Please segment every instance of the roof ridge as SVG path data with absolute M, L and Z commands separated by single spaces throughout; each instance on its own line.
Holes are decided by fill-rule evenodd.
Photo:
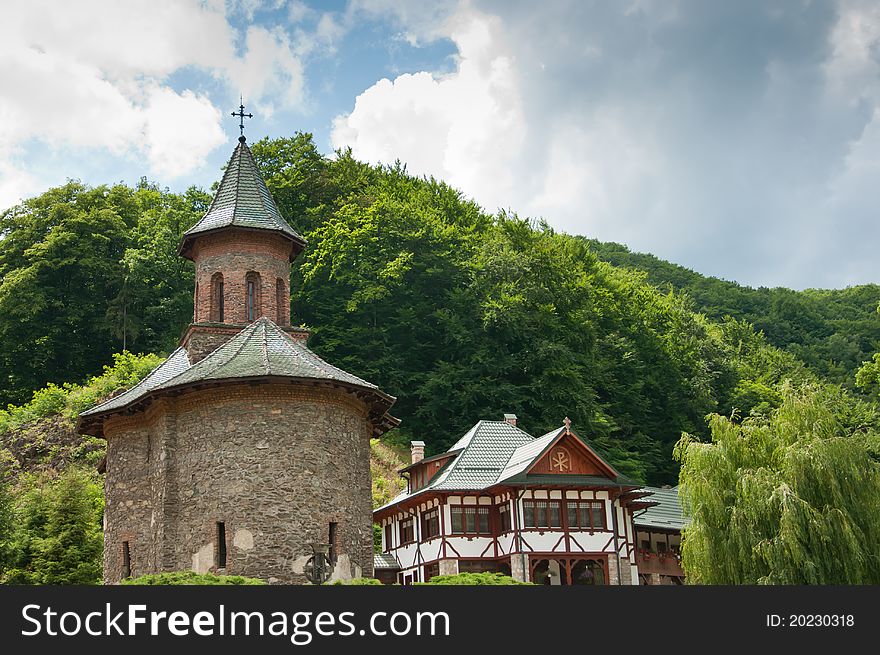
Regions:
M 236 215 L 239 209 L 239 200 L 242 174 L 241 159 L 241 153 L 245 142 L 240 140 L 238 147 L 234 153 L 233 158 L 238 155 L 235 193 L 231 223 L 233 225 L 235 225 Z
M 267 317 L 261 317 L 262 341 L 262 356 L 267 375 L 271 375 L 271 366 L 268 354 L 268 337 L 266 327 L 266 322 L 262 320 L 262 319 Z

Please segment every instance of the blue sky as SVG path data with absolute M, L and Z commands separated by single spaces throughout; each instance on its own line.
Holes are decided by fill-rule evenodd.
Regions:
M 238 126 L 231 116 L 241 92 L 255 117 L 245 128 L 250 139 L 311 131 L 323 152 L 350 145 L 358 158 L 373 162 L 405 161 L 412 172 L 442 177 L 491 211 L 501 208 L 544 219 L 559 230 L 620 242 L 709 274 L 755 286 L 834 287 L 880 281 L 880 219 L 880 5 L 865 0 L 705 2 L 701 0 L 546 1 L 448 0 L 435 3 L 391 0 L 285 1 L 83 0 L 74 4 L 36 0 L 6 7 L 0 33 L 0 204 L 3 208 L 73 177 L 94 185 L 147 177 L 173 189 L 214 183 L 234 144 Z

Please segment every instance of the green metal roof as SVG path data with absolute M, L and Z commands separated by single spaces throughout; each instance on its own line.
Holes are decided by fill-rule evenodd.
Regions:
M 166 361 L 130 390 L 80 414 L 81 430 L 89 430 L 97 418 L 131 407 L 151 395 L 165 391 L 205 383 L 261 378 L 286 378 L 306 381 L 315 380 L 334 382 L 362 392 L 371 410 L 371 418 L 377 431 L 383 432 L 400 422 L 386 413 L 396 399 L 384 393 L 377 386 L 327 363 L 307 348 L 305 344 L 293 338 L 267 318 L 263 317 L 243 329 L 226 343 L 197 363 L 191 365 L 184 348 L 178 348 Z
M 678 495 L 678 487 L 670 488 L 644 487 L 646 491 L 652 492 L 650 501 L 658 504 L 633 515 L 633 522 L 637 528 L 648 528 L 680 531 L 690 523 L 690 519 L 684 515 Z
M 527 474 L 529 467 L 540 458 L 557 437 L 566 432 L 566 427 L 557 428 L 537 439 L 520 429 L 504 421 L 491 421 L 481 420 L 463 435 L 444 455 L 453 455 L 453 459 L 443 467 L 428 484 L 411 494 L 406 491 L 375 511 L 383 510 L 410 498 L 435 491 L 465 491 L 486 489 L 497 484 L 614 487 L 639 488 L 640 484 L 619 473 L 614 479 L 598 476 L 554 474 Z M 590 444 L 575 434 L 571 434 L 592 448 Z
M 481 420 L 455 445 L 464 448 L 447 469 L 436 476 L 429 486 L 433 489 L 455 490 L 464 489 L 482 489 L 495 483 L 513 453 L 518 447 L 534 440 L 534 438 L 518 428 L 503 421 L 491 421 Z
M 374 569 L 400 569 L 401 567 L 395 556 L 389 553 L 374 553 Z
M 232 155 L 211 205 L 204 217 L 184 234 L 180 246 L 180 254 L 187 257 L 194 236 L 220 229 L 234 227 L 265 230 L 277 232 L 294 242 L 291 259 L 299 253 L 305 245 L 304 239 L 283 218 L 261 176 L 251 151 L 242 137 Z

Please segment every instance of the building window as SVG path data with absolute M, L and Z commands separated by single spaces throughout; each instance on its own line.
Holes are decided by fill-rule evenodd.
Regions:
M 258 273 L 254 272 L 249 272 L 246 276 L 246 307 L 247 321 L 251 322 L 260 316 L 261 311 L 260 304 L 260 277 Z
M 485 506 L 464 506 L 456 505 L 451 507 L 451 522 L 452 534 L 491 534 L 489 524 L 489 508 Z
M 289 307 L 290 300 L 286 293 L 285 284 L 281 278 L 276 279 L 276 313 L 277 323 L 281 325 L 285 324 L 286 309 Z
M 414 521 L 413 517 L 408 517 L 400 522 L 400 544 L 402 545 L 411 543 L 415 541 L 414 526 Z
M 338 550 L 338 522 L 330 522 L 328 531 L 329 557 L 331 564 L 335 564 L 337 560 Z
M 217 548 L 216 555 L 217 553 L 216 567 L 219 569 L 225 569 L 227 565 L 227 556 L 226 539 L 225 522 L 217 522 Z
M 477 559 L 474 560 L 460 559 L 458 561 L 459 573 L 503 573 L 509 575 L 510 571 L 509 567 L 503 563 L 495 560 Z
M 603 530 L 606 528 L 605 511 L 605 505 L 603 501 L 569 501 L 567 504 L 567 510 L 568 526 L 570 529 L 593 530 Z
M 224 282 L 222 273 L 216 273 L 212 276 L 211 285 L 211 303 L 210 320 L 213 322 L 224 322 Z
M 555 500 L 523 500 L 524 520 L 524 527 L 529 528 L 561 528 L 561 501 Z
M 425 565 L 424 570 L 424 581 L 427 582 L 432 578 L 439 575 L 440 572 L 439 567 L 439 561 L 431 564 Z
M 423 541 L 440 535 L 440 523 L 439 508 L 436 507 L 422 514 L 422 532 L 421 537 Z
M 127 579 L 131 577 L 131 566 L 130 545 L 128 541 L 122 541 L 122 572 L 121 579 Z
M 392 540 L 393 530 L 393 523 L 389 523 L 384 526 L 384 551 L 387 552 L 391 550 L 393 546 Z
M 511 521 L 511 515 L 509 503 L 505 503 L 499 506 L 499 527 L 501 534 L 510 530 L 512 526 Z

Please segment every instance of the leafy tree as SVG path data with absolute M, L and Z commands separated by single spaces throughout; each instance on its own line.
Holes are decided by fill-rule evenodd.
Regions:
M 0 451 L 0 583 L 6 578 L 6 571 L 14 565 L 14 541 L 13 537 L 15 524 L 13 511 L 12 494 L 10 488 L 10 482 L 11 472 L 8 467 L 7 460 L 4 456 L 4 451 Z
M 712 439 L 707 444 L 684 434 L 675 451 L 681 462 L 680 493 L 685 511 L 693 518 L 684 533 L 682 549 L 683 563 L 689 582 L 704 584 L 855 584 L 880 582 L 880 561 L 876 547 L 880 534 L 880 447 L 876 409 L 837 390 L 809 385 L 800 389 L 784 388 L 782 404 L 767 416 L 751 416 L 740 423 L 718 415 L 709 417 Z
M 102 568 L 103 536 L 101 516 L 103 512 L 103 489 L 85 474 L 72 469 L 63 475 L 55 485 L 46 516 L 45 535 L 39 539 L 33 563 L 34 570 L 41 584 L 96 584 L 100 582 Z
M 102 525 L 103 489 L 90 475 L 80 470 L 70 469 L 55 480 L 34 477 L 18 482 L 24 489 L 15 503 L 12 564 L 6 571 L 6 582 L 21 584 L 96 584 L 100 582 L 103 541 Z

